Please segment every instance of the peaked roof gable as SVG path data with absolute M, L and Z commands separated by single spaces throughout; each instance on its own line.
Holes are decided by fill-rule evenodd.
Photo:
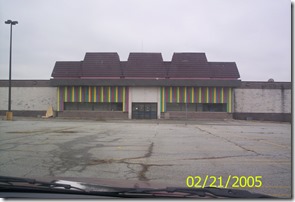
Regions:
M 89 52 L 85 54 L 84 60 L 82 66 L 82 75 L 80 76 L 87 77 L 118 77 L 122 76 L 122 73 L 120 65 L 120 59 L 118 54 L 114 52 Z
M 171 64 L 168 71 L 168 77 L 171 78 L 210 78 L 210 71 L 209 67 L 205 53 L 174 53 L 172 59 Z
M 118 53 L 112 52 L 87 52 L 84 57 L 84 61 L 74 61 L 68 62 L 60 61 L 56 62 L 51 76 L 55 78 L 153 78 L 186 79 L 238 79 L 240 76 L 237 66 L 235 62 L 208 62 L 205 53 L 174 53 L 171 61 L 163 61 L 162 54 L 160 53 L 130 53 L 127 61 L 120 61 Z
M 81 68 L 82 62 L 80 61 L 57 61 L 55 64 L 53 71 L 51 75 L 53 77 L 72 77 L 76 78 L 80 77 L 81 73 Z
M 125 78 L 126 77 L 150 77 L 161 78 L 165 77 L 166 73 L 166 70 L 163 64 L 163 60 L 162 55 L 161 53 L 130 53 L 128 59 L 125 64 L 123 68 Z

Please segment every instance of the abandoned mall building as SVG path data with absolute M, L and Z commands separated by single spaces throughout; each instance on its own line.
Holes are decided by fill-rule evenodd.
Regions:
M 275 82 L 271 79 L 265 82 L 255 81 L 241 81 L 239 71 L 235 62 L 224 62 L 208 61 L 205 53 L 174 53 L 170 61 L 164 61 L 161 53 L 130 53 L 127 61 L 121 61 L 119 55 L 114 52 L 87 52 L 82 61 L 57 61 L 53 69 L 50 80 L 12 80 L 11 108 L 14 116 L 26 116 L 37 117 L 44 116 L 48 107 L 52 107 L 54 111 L 54 117 L 104 119 L 172 119 L 176 120 L 215 119 L 267 120 L 272 121 L 291 121 L 291 82 Z M 3 117 L 7 111 L 8 101 L 8 80 L 0 80 L 0 113 Z

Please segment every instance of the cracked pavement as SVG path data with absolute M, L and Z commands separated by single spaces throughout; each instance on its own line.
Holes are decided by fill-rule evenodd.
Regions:
M 251 191 L 268 194 L 280 197 L 291 197 L 291 125 L 287 123 L 262 122 L 229 120 L 225 121 L 192 121 L 187 123 L 179 121 L 151 120 L 141 121 L 137 120 L 109 121 L 50 119 L 30 119 L 20 118 L 14 121 L 0 121 L 0 175 L 23 177 L 41 177 L 48 176 L 71 177 L 83 177 L 126 180 L 137 180 L 145 182 L 157 182 L 171 186 L 186 186 L 186 177 L 191 176 L 199 176 L 203 178 L 207 175 L 226 178 L 230 176 L 262 176 L 263 187 L 259 188 L 246 188 Z

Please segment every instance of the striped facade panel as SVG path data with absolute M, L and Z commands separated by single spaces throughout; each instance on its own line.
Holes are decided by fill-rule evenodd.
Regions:
M 64 102 L 95 102 L 108 103 L 112 102 L 113 103 L 122 102 L 123 104 L 123 112 L 128 111 L 128 95 L 128 87 L 108 86 L 85 86 L 81 87 L 77 86 L 68 86 L 64 87 L 58 87 L 57 92 L 57 107 L 58 111 L 63 111 L 64 109 Z
M 220 87 L 161 87 L 161 92 L 160 96 L 161 100 L 160 106 L 161 108 L 161 112 L 166 112 L 166 103 L 221 103 L 227 103 L 227 112 L 232 112 L 232 88 Z

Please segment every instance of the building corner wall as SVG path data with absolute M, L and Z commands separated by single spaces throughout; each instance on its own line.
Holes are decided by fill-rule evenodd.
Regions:
M 278 121 L 291 122 L 292 117 L 291 114 L 291 89 L 282 84 L 278 83 L 269 83 L 265 82 L 263 83 L 251 82 L 246 83 L 251 87 L 244 86 L 240 88 L 236 88 L 234 91 L 235 96 L 234 107 L 234 111 L 233 118 L 243 120 L 257 120 L 274 121 Z
M 58 110 L 57 109 L 56 100 L 56 87 L 12 87 L 11 92 L 11 109 L 14 113 L 14 115 L 19 116 L 33 116 L 31 117 L 44 116 L 48 108 L 48 107 L 52 106 L 54 111 Z M 7 110 L 8 102 L 8 87 L 0 87 L 0 115 L 4 115 Z

